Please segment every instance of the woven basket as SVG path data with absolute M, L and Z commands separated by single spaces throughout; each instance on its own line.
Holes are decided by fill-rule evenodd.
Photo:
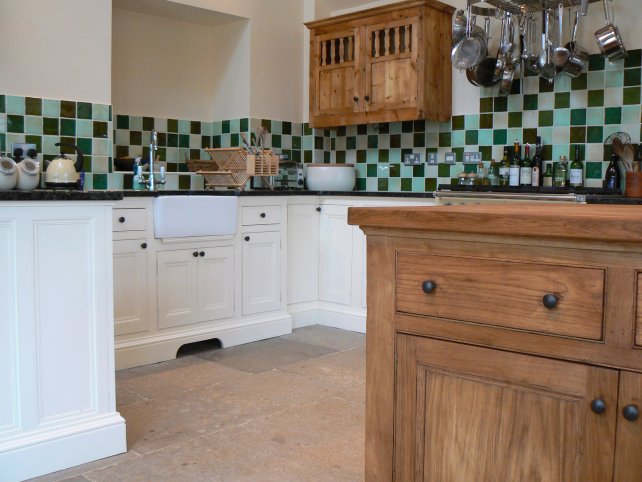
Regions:
M 250 176 L 273 176 L 278 174 L 279 157 L 267 149 L 256 155 L 251 155 L 245 150 L 241 148 L 221 148 L 217 149 L 205 149 L 212 159 L 208 160 L 187 160 L 188 171 L 203 175 L 206 188 L 221 187 L 231 187 L 243 189 Z
M 196 172 L 204 177 L 205 183 L 205 188 L 208 189 L 219 187 L 231 187 L 243 190 L 250 176 L 250 175 L 244 172 L 233 172 L 215 171 L 213 172 L 201 171 Z

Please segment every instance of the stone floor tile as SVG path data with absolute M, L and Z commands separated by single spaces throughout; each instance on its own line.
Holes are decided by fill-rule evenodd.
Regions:
M 209 351 L 198 355 L 208 360 L 214 361 L 228 367 L 253 373 L 261 372 L 328 354 L 336 351 L 335 349 L 281 338 L 270 339 L 229 348 Z
M 47 482 L 75 480 L 82 481 L 88 480 L 82 476 L 82 474 L 104 467 L 114 466 L 122 462 L 139 458 L 141 456 L 135 452 L 130 450 L 128 452 L 105 458 L 74 467 L 69 468 L 29 480 L 28 482 Z
M 131 390 L 127 389 L 118 382 L 116 392 L 116 400 L 117 408 L 126 405 L 134 403 L 142 402 L 147 399 Z
M 321 325 L 313 325 L 294 329 L 291 334 L 283 336 L 282 338 L 312 344 L 328 347 L 337 350 L 344 350 L 365 345 L 365 334 L 340 329 Z

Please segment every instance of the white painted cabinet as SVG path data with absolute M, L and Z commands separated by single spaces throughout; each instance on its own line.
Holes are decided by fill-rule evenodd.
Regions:
M 158 292 L 158 328 L 167 328 L 190 324 L 227 318 L 234 316 L 234 246 L 229 246 L 187 249 L 168 251 L 157 252 Z
M 319 258 L 320 208 L 318 204 L 297 204 L 288 206 L 287 255 L 288 265 L 287 288 L 288 294 L 287 298 L 288 304 L 314 302 L 318 300 L 319 280 Z
M 353 227 L 347 224 L 347 205 L 328 205 L 321 206 L 320 221 L 319 270 L 319 300 L 337 304 L 350 305 L 352 297 L 352 271 Z
M 114 294 L 114 330 L 116 336 L 147 331 L 150 318 L 149 299 L 150 277 L 149 272 L 150 266 L 149 247 L 146 238 L 127 240 L 115 240 L 113 246 Z
M 243 315 L 248 315 L 277 310 L 281 307 L 281 233 L 277 231 L 267 231 L 263 232 L 247 232 L 243 234 L 242 257 Z

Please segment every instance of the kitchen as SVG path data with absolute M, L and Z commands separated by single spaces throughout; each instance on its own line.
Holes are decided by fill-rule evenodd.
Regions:
M 288 255 L 256 268 L 269 273 L 280 292 L 271 294 L 275 303 L 259 326 L 267 329 L 263 337 L 282 335 L 290 322 L 293 327 L 324 323 L 340 328 L 365 332 L 365 239 L 359 228 L 345 225 L 348 207 L 357 205 L 432 204 L 435 200 L 425 195 L 459 175 L 464 150 L 480 150 L 485 160 L 501 158 L 502 147 L 517 138 L 526 143 L 536 129 L 548 149 L 546 160 L 572 155 L 569 144 L 583 144 L 587 187 L 600 187 L 606 166 L 603 143 L 608 135 L 622 131 L 629 133 L 633 143 L 639 142 L 640 40 L 631 0 L 615 0 L 616 18 L 630 56 L 611 65 L 593 56 L 588 74 L 572 81 L 561 76 L 552 88 L 526 77 L 523 92 L 500 99 L 492 89 L 472 86 L 461 72 L 453 70 L 452 119 L 446 122 L 426 121 L 361 124 L 333 130 L 311 129 L 304 122 L 308 120 L 308 32 L 302 23 L 380 4 L 360 2 L 323 2 L 260 2 L 191 1 L 182 3 L 202 10 L 185 14 L 178 20 L 156 10 L 156 2 L 136 2 L 140 7 L 127 11 L 124 2 L 94 2 L 89 10 L 83 2 L 16 2 L 5 5 L 5 31 L 23 37 L 24 31 L 10 19 L 29 17 L 35 26 L 32 38 L 3 53 L 7 69 L 29 72 L 34 64 L 44 74 L 3 78 L 2 151 L 9 150 L 11 142 L 35 142 L 44 156 L 56 157 L 58 137 L 73 137 L 88 155 L 84 165 L 84 195 L 105 197 L 66 210 L 67 205 L 39 204 L 61 209 L 51 214 L 53 220 L 76 209 L 98 210 L 80 214 L 104 220 L 108 204 L 117 200 L 119 215 L 113 218 L 114 246 L 99 245 L 99 252 L 147 243 L 147 284 L 157 281 L 156 258 L 160 255 L 216 250 L 243 267 L 243 257 L 260 251 L 244 250 L 244 237 L 263 239 L 259 248 L 268 251 L 280 240 Z M 109 157 L 144 154 L 147 146 L 139 138 L 150 118 L 160 134 L 179 134 L 178 146 L 165 145 L 166 190 L 202 190 L 203 178 L 185 171 L 184 158 L 200 157 L 205 137 L 211 147 L 228 147 L 242 131 L 251 132 L 259 125 L 269 126 L 273 146 L 297 160 L 355 163 L 357 191 L 379 193 L 379 197 L 306 195 L 282 197 L 239 196 L 239 209 L 258 219 L 239 223 L 240 238 L 195 244 L 158 242 L 153 233 L 152 198 L 128 196 L 122 201 L 108 197 L 131 186 L 131 174 L 114 170 Z M 177 346 L 168 342 L 165 354 L 150 353 L 137 341 L 135 321 L 117 337 L 115 360 L 107 356 L 100 372 L 172 358 Z M 233 303 L 235 321 L 248 322 L 255 314 L 244 302 L 243 291 L 259 290 L 257 299 L 265 299 L 260 287 L 244 286 L 245 273 L 235 272 Z M 580 31 L 579 42 L 595 55 L 598 49 L 591 34 L 605 23 L 599 4 L 592 4 Z M 437 154 L 440 164 L 402 165 L 402 154 Z M 335 259 L 338 266 L 351 265 L 351 274 L 322 269 Z M 156 290 L 148 291 L 147 310 L 157 310 Z M 37 118 L 61 118 L 54 131 Z M 162 41 L 168 31 L 180 32 L 180 42 Z M 72 42 L 58 30 L 63 26 L 83 42 Z M 452 150 L 459 162 L 450 165 L 440 161 Z M 104 394 L 107 412 L 114 413 L 112 393 Z M 59 52 L 64 52 L 66 75 L 53 75 L 60 70 Z M 317 276 L 304 276 L 293 266 L 319 271 Z M 53 228 L 45 233 L 65 240 L 64 230 Z M 110 271 L 104 259 L 95 261 L 100 273 Z M 143 221 L 142 228 L 124 229 L 131 220 Z M 179 55 L 174 44 L 200 55 Z M 79 242 L 72 246 L 89 257 L 88 247 Z M 197 341 L 203 333 L 191 332 L 184 342 Z M 143 259 L 130 248 L 123 259 Z M 347 244 L 351 248 L 335 256 L 336 247 Z M 218 88 L 204 86 L 203 78 L 211 79 Z M 280 222 L 265 222 L 274 211 Z M 237 344 L 251 341 L 238 334 Z M 112 239 L 105 230 L 93 234 Z M 176 130 L 170 129 L 171 119 L 177 119 Z M 150 336 L 163 334 L 151 327 Z M 54 245 L 46 254 L 55 256 Z M 180 136 L 190 135 L 183 145 Z

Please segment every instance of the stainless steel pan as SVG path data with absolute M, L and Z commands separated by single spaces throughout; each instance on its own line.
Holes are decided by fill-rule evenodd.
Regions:
M 626 57 L 627 55 L 620 32 L 617 26 L 613 24 L 611 16 L 609 12 L 609 0 L 603 0 L 605 13 L 606 25 L 596 31 L 594 35 L 599 48 L 602 54 L 611 62 Z
M 581 12 L 582 11 L 578 11 L 575 16 L 575 20 L 570 41 L 567 45 L 567 48 L 571 51 L 571 55 L 563 70 L 563 73 L 570 77 L 575 78 L 580 76 L 588 63 L 589 55 L 587 51 L 577 43 L 577 33 Z

